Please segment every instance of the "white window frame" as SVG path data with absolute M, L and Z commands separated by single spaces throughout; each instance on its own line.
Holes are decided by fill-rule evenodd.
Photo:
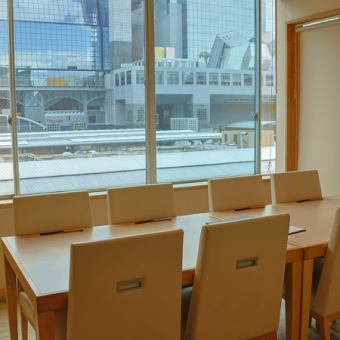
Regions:
M 157 183 L 157 166 L 156 161 L 157 157 L 156 122 L 156 114 L 155 91 L 156 82 L 155 73 L 155 59 L 154 6 L 154 0 L 145 0 L 145 69 L 145 92 L 146 102 L 145 106 L 146 144 L 146 183 Z M 261 60 L 261 47 L 259 41 L 261 41 L 261 29 L 262 15 L 261 11 L 262 5 L 262 0 L 256 1 L 254 0 L 256 8 L 255 14 L 256 32 L 256 57 L 255 76 L 254 81 L 255 85 L 256 111 L 254 114 L 256 136 L 255 147 L 255 173 L 261 173 L 261 81 L 262 77 Z M 9 51 L 10 69 L 10 100 L 11 108 L 15 108 L 17 104 L 16 97 L 15 58 L 14 33 L 14 17 L 13 0 L 7 0 L 8 12 Z M 11 109 L 12 113 L 11 119 L 13 163 L 13 171 L 14 195 L 20 195 L 20 183 L 18 142 L 16 118 L 16 110 Z M 228 86 L 233 86 L 233 78 L 231 73 L 224 73 L 229 75 L 230 84 L 222 84 L 227 81 L 221 75 L 221 84 Z M 205 74 L 206 86 L 209 81 L 209 73 Z M 167 75 L 165 72 L 164 77 L 164 84 L 167 84 Z M 181 183 L 192 183 L 198 181 L 184 181 Z M 131 73 L 131 82 L 133 82 L 133 76 Z M 113 80 L 116 87 L 116 77 Z

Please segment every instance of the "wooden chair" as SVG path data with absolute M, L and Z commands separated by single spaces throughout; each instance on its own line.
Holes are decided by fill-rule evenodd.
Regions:
M 270 187 L 270 183 L 264 181 L 261 175 L 257 175 L 255 176 L 250 176 L 229 178 L 213 179 L 209 180 L 208 188 L 209 196 L 209 209 L 211 212 L 216 211 L 234 210 L 258 207 L 262 207 L 268 204 L 271 204 Z
M 333 227 L 326 255 L 324 261 L 316 261 L 314 266 L 313 291 L 313 295 L 311 309 L 311 316 L 316 319 L 317 323 L 322 339 L 326 340 L 330 340 L 330 328 L 331 322 L 340 319 L 340 236 L 340 207 L 336 213 Z
M 64 193 L 24 196 L 13 197 L 14 222 L 15 235 L 40 234 L 44 234 L 58 231 L 88 227 L 92 226 L 92 222 L 89 197 L 88 192 L 72 192 L 68 193 Z
M 89 243 L 75 244 L 71 245 L 70 280 L 67 319 L 67 340 L 91 340 L 95 339 L 106 340 L 116 339 L 123 340 L 180 340 L 180 335 L 182 267 L 183 231 L 178 230 L 146 234 Z
M 18 196 L 13 198 L 14 223 L 15 235 L 22 235 L 33 234 L 42 235 L 62 231 L 68 231 L 92 226 L 89 196 L 87 192 L 75 192 L 73 193 L 64 193 L 24 196 Z M 27 340 L 28 334 L 28 321 L 35 330 L 37 324 L 35 307 L 30 300 L 25 292 L 19 286 L 19 294 L 18 299 L 20 308 L 22 331 L 22 339 Z
M 188 340 L 214 340 L 225 339 L 232 340 L 255 339 L 276 339 L 276 334 L 279 324 L 281 297 L 284 279 L 285 263 L 289 223 L 289 215 L 277 215 L 226 223 L 219 223 L 202 228 L 199 251 L 186 326 L 183 339 Z M 183 299 L 187 302 L 188 298 L 184 295 Z
M 107 190 L 108 202 L 108 220 L 110 224 L 115 224 L 145 221 L 172 217 L 176 215 L 175 211 L 174 196 L 173 188 L 172 184 L 159 184 L 155 185 L 145 185 L 141 186 L 118 188 Z
M 319 177 L 317 170 L 311 170 L 307 171 L 295 171 L 282 173 L 278 173 L 272 174 L 271 179 L 272 197 L 273 203 L 300 202 L 312 200 L 321 200 L 322 196 Z

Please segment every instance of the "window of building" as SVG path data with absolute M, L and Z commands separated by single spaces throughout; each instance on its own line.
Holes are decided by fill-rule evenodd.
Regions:
M 88 119 L 89 123 L 92 124 L 96 123 L 97 121 L 96 116 L 90 115 Z
M 50 131 L 59 131 L 60 129 L 60 125 L 58 124 L 49 123 L 48 125 L 47 123 L 47 130 Z
M 126 74 L 126 81 L 127 85 L 131 85 L 132 79 L 131 71 L 127 71 Z
M 240 86 L 242 85 L 241 80 L 241 74 L 237 73 L 235 73 L 232 75 L 233 83 L 232 82 L 233 86 Z
M 196 75 L 196 84 L 199 85 L 206 85 L 207 82 L 206 77 L 206 73 L 202 72 L 197 72 Z
M 125 74 L 123 71 L 120 75 L 121 81 L 121 85 L 124 86 L 125 84 Z
M 86 129 L 86 123 L 82 122 L 78 122 L 80 123 L 74 123 L 73 125 L 73 129 L 76 130 L 82 130 Z
M 7 18 L 7 0 L 0 0 L 0 133 L 6 147 L 1 149 L 0 195 L 31 194 L 52 191 L 82 190 L 157 182 L 185 182 L 205 180 L 209 177 L 231 176 L 275 171 L 276 120 L 275 53 L 275 0 L 250 0 L 226 2 L 221 0 L 154 1 L 156 14 L 145 23 L 144 0 L 124 1 L 113 0 L 47 1 L 14 0 L 14 17 Z M 15 55 L 10 55 L 8 21 L 14 23 Z M 262 43 L 262 65 L 255 65 L 259 37 L 265 35 L 266 39 Z M 10 114 L 16 119 L 17 131 L 13 140 L 7 119 Z M 264 125 L 261 129 L 254 121 L 253 113 L 260 109 Z M 15 56 L 16 89 L 10 77 L 10 67 Z M 262 92 L 255 86 L 263 73 Z M 153 42 L 148 34 L 153 27 L 156 33 Z M 156 75 L 145 87 L 146 75 Z M 157 47 L 155 59 L 147 53 Z M 260 9 L 255 6 L 261 6 L 262 23 L 257 16 Z M 12 90 L 16 94 L 16 103 L 10 95 Z M 96 151 L 96 157 L 88 157 Z
M 194 83 L 194 74 L 193 72 L 189 72 L 183 71 L 182 74 L 182 81 L 183 85 L 193 85 Z
M 198 108 L 197 111 L 197 117 L 199 121 L 207 121 L 207 109 L 205 108 Z
M 178 85 L 179 83 L 179 72 L 177 71 L 167 71 L 167 84 L 170 85 Z
M 164 71 L 156 71 L 156 84 L 160 85 L 164 84 Z
M 139 84 L 143 84 L 144 86 L 145 82 L 145 72 L 141 70 L 137 70 L 136 73 L 136 83 Z
M 244 86 L 253 86 L 253 78 L 251 74 L 244 74 Z
M 140 122 L 144 122 L 145 120 L 145 111 L 143 109 L 139 109 L 138 111 L 137 109 L 137 121 Z
M 221 85 L 228 86 L 230 86 L 231 83 L 230 78 L 230 74 L 222 73 L 221 76 Z
M 217 73 L 209 73 L 209 85 L 219 85 L 219 74 Z

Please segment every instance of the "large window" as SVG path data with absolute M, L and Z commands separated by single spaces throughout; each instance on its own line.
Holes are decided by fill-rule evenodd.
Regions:
M 266 172 L 275 170 L 275 0 L 111 0 L 13 0 L 13 16 L 7 17 L 7 0 L 0 0 L 0 195 L 34 193 L 103 188 L 152 182 L 183 182 L 198 181 L 217 176 L 252 174 L 262 171 Z M 14 26 L 14 52 L 9 53 L 9 22 Z M 11 110 L 10 88 L 15 94 L 17 109 Z M 15 119 L 17 130 L 13 135 L 9 118 Z M 145 23 L 146 16 L 151 21 L 150 10 L 154 10 L 154 21 Z M 10 65 L 15 75 L 16 87 L 10 76 Z M 154 28 L 154 36 L 146 27 Z M 18 152 L 11 153 L 13 144 Z
M 276 51 L 276 14 L 275 1 L 269 0 L 262 0 L 262 14 L 261 23 L 263 34 L 262 33 L 263 39 L 261 54 L 261 71 L 262 75 L 261 90 L 261 158 L 261 169 L 262 173 L 267 173 L 274 172 L 275 170 L 276 148 L 274 147 L 276 144 L 276 57 L 275 59 Z
M 21 105 L 17 113 L 18 119 L 19 165 L 20 190 L 22 194 L 56 191 L 95 189 L 125 185 L 145 183 L 146 179 L 145 162 L 145 127 L 144 48 L 144 5 L 142 1 L 103 0 L 99 1 L 61 0 L 52 1 L 30 0 L 14 0 L 14 12 L 17 79 L 17 100 Z M 132 84 L 133 76 L 137 77 L 138 81 Z
M 273 35 L 268 34 L 272 29 L 274 21 L 272 15 L 274 1 L 263 1 L 261 8 L 255 0 L 208 0 L 186 0 L 184 8 L 182 1 L 156 1 L 155 14 L 155 45 L 158 52 L 156 58 L 163 61 L 164 68 L 171 69 L 167 74 L 182 72 L 182 83 L 171 81 L 172 87 L 156 83 L 156 111 L 159 118 L 157 122 L 157 181 L 189 181 L 205 179 L 211 177 L 253 174 L 260 171 L 259 159 L 261 152 L 257 152 L 261 145 L 258 141 L 263 140 L 263 152 L 267 153 L 263 160 L 263 169 L 268 170 L 268 161 L 273 169 L 272 150 L 275 146 L 271 122 L 267 122 L 271 115 L 266 115 L 266 131 L 262 134 L 267 140 L 260 138 L 262 124 L 256 124 L 261 122 L 259 101 L 263 98 L 263 102 L 269 101 L 267 82 L 264 86 L 262 98 L 256 82 L 262 70 L 273 77 L 273 55 L 270 49 L 273 45 Z M 261 67 L 258 47 L 263 37 L 267 37 L 262 48 L 262 61 L 268 68 Z M 172 133 L 173 142 L 164 141 L 162 137 L 166 133 Z M 158 61 L 156 65 L 156 73 L 162 64 Z M 178 32 L 183 39 L 175 39 Z
M 8 195 L 12 194 L 14 190 L 13 183 L 13 170 L 12 153 L 11 132 L 11 128 L 8 123 L 8 118 L 11 111 L 10 80 L 9 57 L 9 31 L 7 11 L 7 2 L 0 2 L 0 141 L 0 195 Z

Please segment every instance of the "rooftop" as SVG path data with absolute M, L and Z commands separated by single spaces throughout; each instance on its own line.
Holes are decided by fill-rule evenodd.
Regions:
M 92 189 L 101 189 L 112 187 L 145 183 L 145 155 L 122 155 L 58 160 L 26 161 L 20 163 L 21 192 L 24 194 L 35 193 Z M 254 148 L 246 149 L 233 149 L 187 152 L 157 153 L 158 177 L 158 182 L 177 182 L 191 180 L 203 180 L 208 178 L 254 174 Z M 12 163 L 2 163 L 0 177 L 0 193 L 5 194 L 12 191 Z M 262 151 L 262 161 L 263 172 L 267 171 L 270 165 L 274 166 L 275 152 L 275 147 L 264 147 Z M 271 167 L 271 171 L 276 170 Z

